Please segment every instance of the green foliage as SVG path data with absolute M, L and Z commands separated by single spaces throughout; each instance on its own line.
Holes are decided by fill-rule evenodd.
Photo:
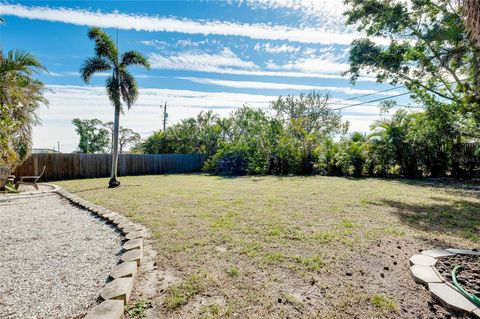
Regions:
M 203 171 L 224 175 L 267 174 L 310 174 L 315 173 L 319 156 L 318 149 L 324 139 L 338 133 L 344 133 L 349 124 L 342 121 L 340 114 L 336 111 L 332 111 L 328 106 L 329 96 L 324 97 L 315 92 L 294 97 L 294 96 L 281 97 L 271 105 L 274 115 L 272 116 L 262 110 L 244 106 L 233 113 L 228 117 L 222 119 L 210 112 L 202 112 L 195 118 L 186 119 L 162 132 L 156 132 L 135 147 L 137 151 L 147 153 L 200 153 L 205 155 L 207 159 Z
M 111 145 L 111 138 L 114 133 L 114 126 L 113 122 L 109 122 L 105 123 L 97 119 L 88 119 L 82 120 L 77 118 L 72 120 L 72 122 L 76 128 L 76 132 L 80 137 L 78 148 L 79 152 L 84 153 L 104 153 L 109 150 L 109 145 Z M 130 129 L 119 126 L 119 153 L 123 152 L 127 146 L 137 143 L 141 140 L 140 134 L 137 133 Z
M 29 155 L 31 147 L 31 138 L 33 126 L 38 124 L 39 120 L 36 113 L 41 104 L 49 104 L 43 95 L 44 86 L 42 82 L 33 78 L 33 74 L 45 68 L 33 55 L 25 51 L 19 50 L 14 51 L 10 51 L 5 55 L 0 50 L 0 165 L 12 167 L 19 164 Z
M 349 73 L 353 82 L 364 73 L 375 74 L 378 82 L 403 83 L 411 93 L 413 98 L 427 107 L 436 107 L 448 104 L 452 104 L 461 111 L 480 117 L 479 106 L 480 96 L 477 89 L 480 83 L 478 68 L 480 60 L 480 48 L 472 43 L 465 29 L 458 4 L 448 0 L 389 1 L 377 0 L 345 0 L 350 8 L 345 14 L 347 18 L 347 24 L 355 25 L 369 37 L 353 41 L 349 59 L 350 65 Z
M 339 145 L 339 149 L 336 157 L 337 159 L 337 163 L 342 169 L 345 174 L 349 174 L 353 173 L 354 176 L 358 177 L 362 175 L 366 156 L 365 148 L 366 146 L 365 139 L 366 141 L 366 136 L 358 132 L 353 132 L 349 138 L 343 140 Z
M 238 268 L 234 266 L 231 267 L 226 270 L 227 275 L 230 277 L 236 277 L 240 275 L 240 272 Z
M 148 317 L 147 316 L 147 310 L 152 307 L 152 303 L 149 301 L 144 299 L 140 299 L 128 304 L 125 308 L 125 312 L 131 319 L 136 318 L 140 319 Z
M 11 181 L 7 181 L 4 186 L 6 192 L 9 193 L 16 193 L 18 192 L 14 185 Z
M 247 174 L 248 170 L 248 163 L 246 157 L 246 150 L 240 145 L 233 145 L 227 144 L 222 148 L 212 157 L 205 162 L 203 169 L 207 172 L 213 172 L 220 175 L 234 175 L 238 176 Z
M 104 153 L 108 147 L 109 143 L 109 134 L 108 130 L 103 127 L 103 123 L 97 119 L 90 119 L 82 120 L 78 118 L 72 119 L 72 124 L 76 127 L 76 131 L 80 138 L 78 148 L 79 152 L 84 153 Z
M 370 298 L 370 302 L 377 308 L 383 311 L 388 312 L 396 312 L 397 310 L 397 306 L 393 300 L 383 294 L 375 294 Z

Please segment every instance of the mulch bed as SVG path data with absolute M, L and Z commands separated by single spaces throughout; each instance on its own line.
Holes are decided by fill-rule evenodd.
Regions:
M 464 289 L 470 293 L 475 294 L 480 294 L 480 256 L 468 255 L 464 255 L 456 254 L 458 255 L 437 258 L 437 262 L 435 266 L 442 276 L 448 281 L 453 284 L 451 272 L 455 266 L 460 265 L 463 267 L 457 274 L 457 281 Z

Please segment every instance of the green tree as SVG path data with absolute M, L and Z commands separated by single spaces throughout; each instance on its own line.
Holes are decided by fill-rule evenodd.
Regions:
M 80 140 L 78 146 L 78 150 L 82 153 L 104 153 L 108 148 L 110 142 L 109 135 L 109 131 L 104 128 L 104 124 L 98 119 L 88 119 L 82 120 L 78 118 L 72 119 L 72 123 L 76 128 L 76 133 L 80 136 Z
M 331 135 L 345 133 L 348 128 L 348 122 L 344 122 L 339 112 L 332 110 L 329 106 L 329 95 L 323 96 L 317 92 L 313 92 L 306 94 L 301 94 L 298 96 L 279 97 L 271 106 L 276 114 L 276 118 L 280 120 L 293 137 L 298 140 L 302 156 L 301 171 L 304 173 L 312 173 L 314 169 L 314 164 L 318 161 L 318 157 L 315 151 L 318 147 L 323 139 Z
M 391 119 L 384 119 L 374 122 L 371 127 L 374 132 L 372 135 L 380 139 L 382 143 L 392 145 L 395 151 L 395 156 L 396 162 L 400 167 L 402 174 L 407 177 L 414 177 L 418 176 L 418 159 L 414 147 L 409 141 L 407 136 L 411 124 L 415 116 L 403 109 L 400 109 L 393 115 Z
M 21 50 L 15 51 L 9 51 L 6 56 L 0 50 L 0 144 L 0 165 L 14 166 L 22 161 L 28 156 L 31 148 L 32 127 L 40 122 L 36 113 L 41 104 L 49 104 L 43 94 L 44 90 L 44 84 L 40 81 L 33 78 L 32 75 L 46 68 L 31 54 Z
M 89 30 L 88 37 L 95 42 L 95 56 L 87 59 L 81 67 L 81 75 L 83 80 L 88 84 L 93 75 L 98 72 L 112 71 L 112 75 L 107 78 L 105 84 L 108 96 L 114 107 L 114 126 L 112 146 L 112 158 L 111 177 L 109 183 L 109 187 L 116 187 L 120 185 L 117 176 L 117 169 L 119 145 L 119 138 L 120 114 L 122 111 L 122 99 L 129 110 L 135 102 L 138 96 L 138 88 L 137 83 L 133 75 L 126 69 L 130 66 L 143 66 L 150 70 L 150 65 L 147 59 L 140 53 L 136 51 L 127 51 L 120 55 L 117 47 L 111 37 L 99 28 L 95 27 Z
M 458 5 L 449 0 L 423 0 L 401 1 L 367 0 L 345 0 L 351 8 L 346 12 L 347 24 L 354 24 L 369 37 L 353 41 L 349 59 L 350 65 L 349 73 L 353 82 L 364 73 L 375 74 L 378 82 L 403 83 L 412 94 L 413 98 L 427 107 L 436 107 L 440 105 L 453 104 L 464 112 L 473 113 L 479 118 L 480 114 L 478 89 L 480 82 L 480 50 L 467 35 Z M 374 38 L 383 39 L 383 43 L 374 42 Z
M 338 153 L 336 159 L 337 159 L 337 163 L 342 169 L 345 174 L 352 174 L 356 177 L 362 176 L 364 166 L 366 158 L 366 135 L 359 132 L 353 132 L 350 136 L 342 141 L 339 145 Z
M 122 126 L 120 126 L 119 131 L 119 154 L 122 154 L 125 149 L 130 145 L 135 145 L 141 141 L 141 137 L 139 133 L 136 132 L 129 128 L 126 128 Z M 102 125 L 108 129 L 113 141 L 114 127 L 114 123 L 112 122 L 108 122 L 106 123 L 102 123 Z

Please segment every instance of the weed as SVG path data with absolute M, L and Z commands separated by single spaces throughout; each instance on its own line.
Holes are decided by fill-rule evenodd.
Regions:
M 190 299 L 202 291 L 205 285 L 206 274 L 194 274 L 189 277 L 186 281 L 177 286 L 172 287 L 168 290 L 168 294 L 165 300 L 165 304 L 167 308 L 172 310 L 184 305 L 187 304 Z
M 203 306 L 202 307 L 200 311 L 201 317 L 201 319 L 214 319 L 218 317 L 220 313 L 220 307 L 218 304 L 214 303 L 214 304 Z
M 321 256 L 317 256 L 309 258 L 310 257 L 305 257 L 297 256 L 299 257 L 294 257 L 294 260 L 310 271 L 320 271 L 324 268 L 326 264 Z
M 343 219 L 342 219 L 340 223 L 341 225 L 342 226 L 346 228 L 353 228 L 355 225 L 352 220 L 348 219 L 350 218 L 345 218 Z
M 377 308 L 383 311 L 388 312 L 394 312 L 398 309 L 394 301 L 388 297 L 382 294 L 375 294 L 370 298 L 370 302 Z
M 320 243 L 321 244 L 326 244 L 330 242 L 334 239 L 334 234 L 330 231 L 323 231 L 315 233 L 313 236 L 312 236 L 314 240 Z
M 261 245 L 257 242 L 253 241 L 254 242 L 244 242 L 243 245 L 242 249 L 242 253 L 248 256 L 248 257 L 252 257 L 252 258 L 257 256 L 261 249 Z
M 147 314 L 147 309 L 151 308 L 152 306 L 151 302 L 147 300 L 143 299 L 138 299 L 140 300 L 136 300 L 132 303 L 128 304 L 125 308 L 125 313 L 131 318 L 137 318 L 141 319 L 142 318 L 146 318 Z
M 239 276 L 240 272 L 235 266 L 233 266 L 229 268 L 226 271 L 227 275 L 231 277 L 235 277 Z
M 264 263 L 272 265 L 283 261 L 285 258 L 284 254 L 280 252 L 273 252 L 271 253 L 267 253 L 266 255 L 262 256 L 262 260 Z

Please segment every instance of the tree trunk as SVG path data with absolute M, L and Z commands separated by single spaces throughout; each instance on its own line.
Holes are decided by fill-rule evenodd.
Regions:
M 109 188 L 112 188 L 120 186 L 120 182 L 117 179 L 118 156 L 119 136 L 119 127 L 120 109 L 120 105 L 116 105 L 118 106 L 115 106 L 114 127 L 113 131 L 112 150 L 112 159 L 111 174 L 111 178 L 109 182 Z

